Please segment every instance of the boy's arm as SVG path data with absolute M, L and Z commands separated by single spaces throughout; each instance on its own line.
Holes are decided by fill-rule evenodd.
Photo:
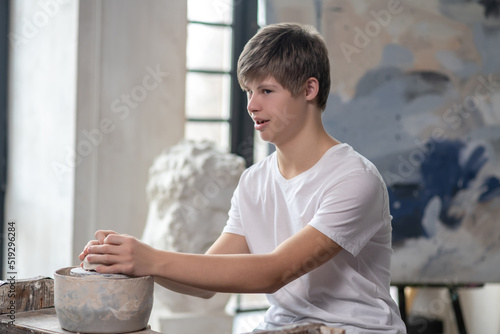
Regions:
M 235 253 L 246 254 L 250 253 L 245 237 L 235 234 L 227 233 L 223 233 L 206 252 L 205 254 L 230 254 Z M 164 277 L 158 276 L 154 277 L 155 282 L 168 289 L 176 292 L 207 299 L 214 296 L 215 292 L 197 288 L 170 280 Z M 81 261 L 89 254 L 89 247 L 106 244 L 106 237 L 111 234 L 117 235 L 116 232 L 109 230 L 100 230 L 95 233 L 96 240 L 90 240 L 79 257 Z
M 205 254 L 244 254 L 248 254 L 249 250 L 244 236 L 228 233 L 223 233 L 215 242 Z M 197 288 L 176 282 L 159 276 L 155 276 L 155 282 L 170 290 L 177 292 L 207 299 L 212 297 L 215 293 L 215 292 Z
M 293 280 L 325 263 L 341 251 L 341 247 L 332 240 L 311 226 L 307 225 L 298 233 L 285 241 L 272 252 L 267 254 L 217 254 L 211 253 L 203 255 L 199 254 L 188 254 L 167 252 L 154 249 L 129 236 L 113 234 L 106 237 L 105 245 L 92 246 L 89 252 L 91 256 L 88 262 L 97 262 L 107 264 L 96 269 L 101 273 L 115 273 L 120 272 L 133 275 L 155 275 L 182 284 L 205 290 L 221 292 L 244 292 L 272 293 Z M 237 248 L 243 245 L 229 234 L 223 234 L 224 238 L 229 238 L 228 244 Z M 221 249 L 225 242 L 218 240 L 209 251 L 214 252 Z
M 205 299 L 208 299 L 214 296 L 216 292 L 206 290 L 193 287 L 180 283 L 178 283 L 163 277 L 155 276 L 154 279 L 155 283 L 159 284 L 165 288 L 175 292 Z

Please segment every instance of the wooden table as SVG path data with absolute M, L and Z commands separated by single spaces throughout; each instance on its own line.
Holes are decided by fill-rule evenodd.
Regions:
M 64 330 L 60 327 L 54 307 L 31 311 L 21 312 L 16 314 L 14 324 L 8 324 L 9 318 L 7 318 L 5 314 L 0 315 L 0 333 L 3 334 L 75 334 L 75 333 Z M 150 329 L 145 329 L 145 330 L 134 332 L 130 334 L 162 334 Z

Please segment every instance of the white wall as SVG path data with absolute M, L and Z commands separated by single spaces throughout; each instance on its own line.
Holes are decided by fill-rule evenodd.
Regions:
M 140 237 L 146 222 L 148 208 L 145 194 L 148 172 L 154 158 L 166 147 L 177 143 L 184 134 L 185 62 L 187 6 L 184 0 L 167 1 L 157 0 L 140 1 L 122 0 L 90 1 L 80 1 L 80 16 L 78 78 L 78 97 L 77 148 L 90 141 L 86 133 L 93 132 L 92 152 L 82 159 L 76 170 L 74 254 L 78 254 L 97 229 L 110 229 Z
M 183 136 L 184 120 L 186 2 L 181 0 L 155 0 L 139 1 L 127 0 L 83 1 L 49 0 L 38 2 L 14 0 L 12 4 L 11 61 L 9 80 L 9 151 L 6 220 L 14 220 L 17 225 L 17 277 L 22 278 L 40 275 L 52 276 L 57 268 L 78 264 L 77 256 L 96 228 L 108 228 L 140 237 L 146 221 L 147 209 L 145 190 L 148 169 L 155 157 L 166 147 L 176 143 Z
M 11 1 L 11 13 L 9 93 L 8 119 L 9 141 L 8 177 L 6 199 L 6 220 L 14 220 L 17 226 L 16 241 L 16 270 L 19 278 L 37 275 L 49 275 L 53 269 L 68 265 L 71 261 L 71 249 L 73 226 L 74 171 L 69 169 L 67 178 L 59 182 L 51 167 L 54 161 L 65 161 L 65 148 L 73 145 L 75 137 L 75 109 L 77 45 L 76 40 L 78 28 L 78 2 L 68 2 L 53 8 L 50 15 L 34 1 Z

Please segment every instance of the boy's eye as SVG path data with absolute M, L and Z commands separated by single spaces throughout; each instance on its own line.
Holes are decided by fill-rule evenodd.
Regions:
M 264 89 L 263 92 L 264 94 L 268 94 L 272 92 L 272 91 L 268 89 Z

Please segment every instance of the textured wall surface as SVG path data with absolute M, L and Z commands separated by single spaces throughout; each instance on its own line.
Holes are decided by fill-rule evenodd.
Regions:
M 500 273 L 493 264 L 500 263 L 500 223 L 497 218 L 500 212 L 500 41 L 500 17 L 485 14 L 484 8 L 477 3 L 436 1 L 417 2 L 401 1 L 331 1 L 323 1 L 322 29 L 331 54 L 334 86 L 325 115 L 325 122 L 334 136 L 349 143 L 375 163 L 380 170 L 389 189 L 393 219 L 393 243 L 395 251 L 392 269 L 393 282 L 420 283 L 500 282 Z

